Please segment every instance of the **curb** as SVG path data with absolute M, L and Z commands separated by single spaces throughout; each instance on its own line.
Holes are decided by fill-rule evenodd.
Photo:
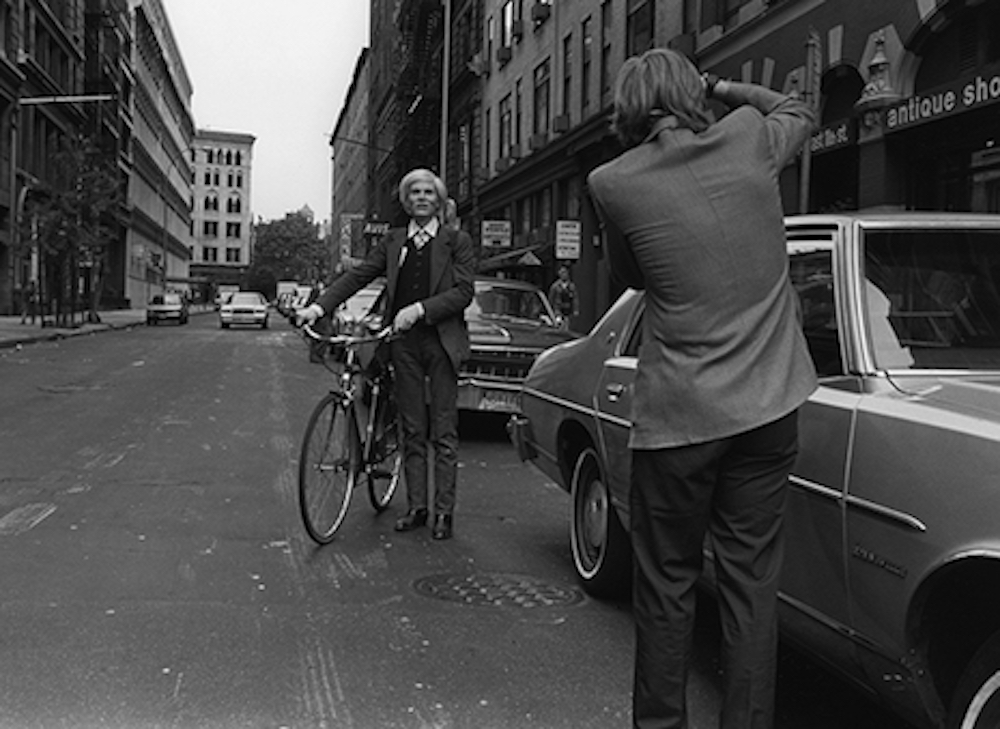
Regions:
M 9 349 L 15 349 L 25 345 L 55 341 L 104 331 L 129 329 L 139 326 L 147 326 L 146 320 L 140 318 L 132 321 L 117 323 L 112 322 L 95 324 L 85 324 L 76 329 L 57 328 L 48 333 L 41 333 L 22 336 L 16 336 L 6 339 L 0 338 L 0 350 Z M 211 309 L 189 312 L 193 316 L 215 312 Z

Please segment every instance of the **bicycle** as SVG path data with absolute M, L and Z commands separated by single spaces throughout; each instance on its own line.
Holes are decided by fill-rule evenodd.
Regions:
M 334 358 L 340 370 L 333 368 L 325 357 L 324 365 L 337 375 L 336 384 L 320 399 L 309 418 L 303 438 L 299 463 L 299 506 L 304 525 L 310 537 L 319 544 L 328 544 L 344 521 L 359 476 L 365 481 L 371 506 L 379 513 L 386 509 L 399 483 L 402 463 L 402 439 L 398 413 L 392 393 L 392 367 L 375 356 L 376 345 L 389 340 L 391 327 L 369 335 L 323 335 L 306 324 L 302 330 L 308 338 L 330 345 L 341 356 Z

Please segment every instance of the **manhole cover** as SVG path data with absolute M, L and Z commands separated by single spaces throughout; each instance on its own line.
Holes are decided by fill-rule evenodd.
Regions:
M 470 574 L 441 574 L 422 577 L 414 582 L 415 591 L 425 596 L 463 604 L 502 607 L 518 607 L 529 608 L 570 606 L 582 602 L 583 596 L 577 589 L 545 582 L 528 576 L 498 573 L 474 573 Z

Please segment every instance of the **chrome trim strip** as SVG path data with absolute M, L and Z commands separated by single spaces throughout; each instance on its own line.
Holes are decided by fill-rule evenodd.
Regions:
M 792 474 L 788 477 L 790 482 L 803 489 L 824 498 L 836 501 L 839 501 L 841 497 L 841 492 Z
M 864 647 L 871 652 L 879 654 L 885 659 L 894 663 L 898 663 L 898 659 L 881 645 L 866 635 L 859 632 L 849 626 L 831 619 L 825 614 L 820 612 L 799 600 L 781 591 L 779 598 L 787 607 L 799 611 L 811 619 L 838 634 L 845 636 L 855 643 Z
M 835 501 L 843 501 L 847 506 L 902 525 L 917 532 L 927 532 L 927 526 L 919 519 L 909 514 L 850 494 L 844 495 L 839 491 L 794 475 L 789 475 L 789 482 L 800 488 L 823 498 Z
M 484 380 L 474 377 L 460 377 L 458 380 L 458 387 L 465 387 L 473 386 L 485 389 L 501 390 L 506 391 L 520 393 L 522 392 L 522 388 L 519 382 L 509 382 L 497 380 Z
M 872 513 L 876 516 L 902 525 L 917 532 L 927 532 L 927 527 L 921 520 L 907 513 L 864 499 L 848 494 L 846 498 L 847 506 Z

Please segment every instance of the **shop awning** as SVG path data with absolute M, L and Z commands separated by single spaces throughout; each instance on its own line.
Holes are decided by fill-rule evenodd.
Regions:
M 513 266 L 539 266 L 543 263 L 537 254 L 544 244 L 537 244 L 494 255 L 479 262 L 479 272 L 487 272 Z

